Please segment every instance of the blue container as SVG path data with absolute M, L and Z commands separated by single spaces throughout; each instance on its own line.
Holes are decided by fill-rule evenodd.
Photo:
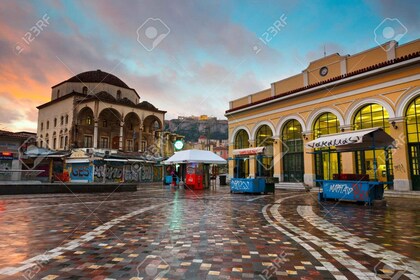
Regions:
M 265 179 L 263 178 L 232 178 L 230 182 L 230 184 L 231 192 L 252 193 L 257 193 L 266 192 L 266 188 Z
M 383 199 L 383 183 L 379 182 L 369 181 L 354 181 L 332 180 L 316 180 L 322 184 L 322 193 L 319 194 L 319 200 L 331 199 L 346 200 L 365 202 L 371 204 L 375 199 L 379 200 Z

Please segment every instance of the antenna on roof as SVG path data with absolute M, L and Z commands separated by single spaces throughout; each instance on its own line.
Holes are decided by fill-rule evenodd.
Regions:
M 326 47 L 324 43 L 324 57 L 326 57 Z

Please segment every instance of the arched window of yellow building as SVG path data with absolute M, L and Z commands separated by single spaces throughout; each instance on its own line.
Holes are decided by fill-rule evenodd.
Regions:
M 235 138 L 235 149 L 239 149 L 248 148 L 249 146 L 249 138 L 247 132 L 244 130 L 240 130 L 237 134 Z
M 256 147 L 265 147 L 264 153 L 256 156 L 257 165 L 257 176 L 261 176 L 272 177 L 273 175 L 274 167 L 272 166 L 273 162 L 273 133 L 271 129 L 268 125 L 262 125 L 258 130 L 256 134 Z
M 336 151 L 335 147 L 328 147 L 326 148 L 316 149 L 315 160 L 315 166 L 316 178 L 322 180 L 332 180 L 335 174 L 339 174 L 341 171 L 340 160 L 340 156 Z M 317 138 L 323 135 L 338 133 L 340 124 L 337 116 L 332 113 L 328 112 L 320 115 L 316 120 L 313 127 L 314 138 Z
M 236 178 L 245 178 L 249 176 L 249 158 L 245 156 L 236 156 L 235 159 L 235 163 L 233 175 Z M 243 130 L 238 131 L 235 137 L 234 145 L 234 149 L 241 149 L 248 148 L 249 146 L 249 138 L 248 134 L 245 130 L 241 129 Z
M 412 183 L 413 190 L 420 190 L 420 134 L 420 96 L 413 100 L 407 108 L 406 115 L 406 122 L 407 140 L 409 159 L 409 166 Z
M 302 128 L 300 124 L 297 120 L 290 120 L 285 124 L 281 134 L 282 143 L 283 167 L 283 182 L 302 182 L 303 180 L 304 169 L 303 156 L 303 147 L 302 132 Z
M 384 182 L 393 182 L 392 161 L 391 153 L 383 150 L 367 150 L 365 151 L 361 151 L 355 152 L 356 173 L 359 174 L 369 175 L 369 180 L 376 180 Z M 383 128 L 385 132 L 390 133 L 389 114 L 382 105 L 376 104 L 368 104 L 358 110 L 354 118 L 353 126 L 355 131 L 356 130 L 378 127 Z M 376 158 L 376 174 L 374 166 Z

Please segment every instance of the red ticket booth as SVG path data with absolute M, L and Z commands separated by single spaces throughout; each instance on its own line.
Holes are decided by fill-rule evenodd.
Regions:
M 188 163 L 187 166 L 186 182 L 185 183 L 189 188 L 199 190 L 199 189 L 203 189 L 203 164 L 201 163 Z

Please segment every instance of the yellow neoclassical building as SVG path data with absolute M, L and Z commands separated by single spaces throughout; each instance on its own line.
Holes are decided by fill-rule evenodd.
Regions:
M 389 187 L 399 191 L 420 190 L 420 173 L 419 168 L 420 152 L 420 39 L 401 45 L 394 41 L 353 55 L 333 54 L 312 62 L 300 74 L 272 83 L 268 89 L 231 101 L 226 114 L 229 124 L 229 177 L 248 177 L 269 176 L 278 177 L 279 181 L 314 186 L 316 179 L 326 180 L 333 179 L 336 174 L 362 174 L 386 182 L 390 182 Z M 348 153 L 338 153 L 334 147 L 315 149 L 305 147 L 306 143 L 323 135 L 341 133 L 373 127 L 380 127 L 395 139 L 396 148 L 389 151 L 381 150 L 366 150 Z M 373 163 L 377 164 L 376 175 L 373 167 Z

